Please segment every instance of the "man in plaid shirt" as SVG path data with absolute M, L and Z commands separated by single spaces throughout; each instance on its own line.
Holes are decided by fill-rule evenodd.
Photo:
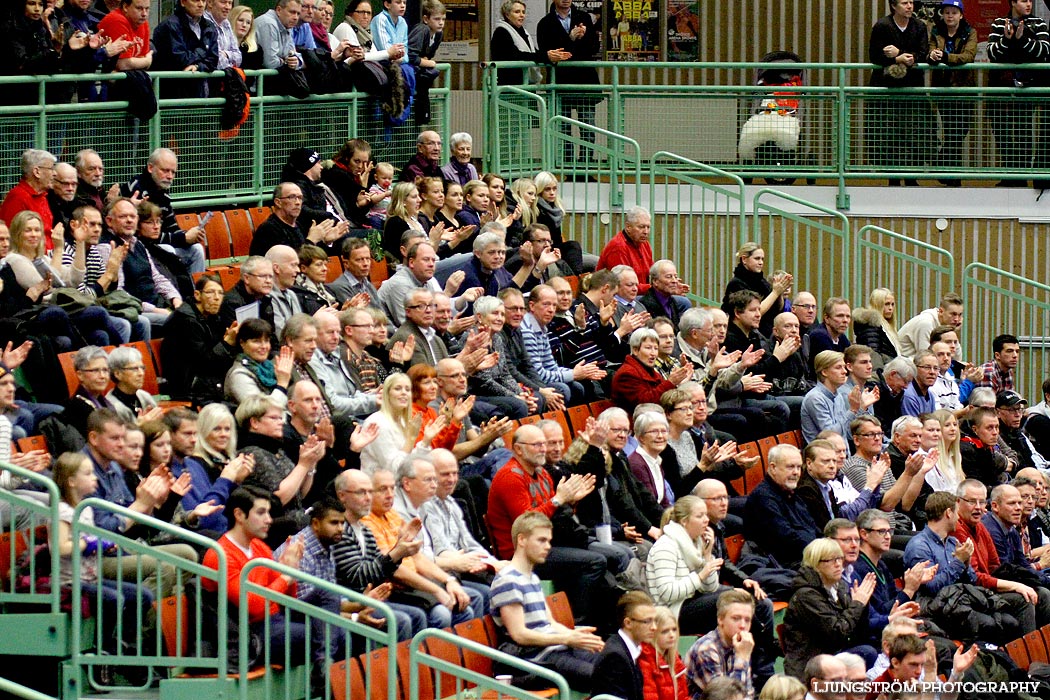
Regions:
M 754 689 L 752 683 L 751 658 L 754 642 L 750 629 L 755 605 L 750 594 L 740 589 L 733 589 L 720 594 L 717 603 L 717 627 L 696 641 L 688 653 L 686 661 L 686 672 L 690 694 L 695 698 L 699 698 L 711 680 L 720 677 L 728 677 L 739 681 L 746 687 L 748 700 L 754 697 Z
M 983 377 L 976 385 L 991 387 L 996 394 L 1003 391 L 1014 389 L 1014 371 L 1019 361 L 1019 341 L 1014 335 L 1002 334 L 995 337 L 992 344 L 994 359 L 981 365 Z

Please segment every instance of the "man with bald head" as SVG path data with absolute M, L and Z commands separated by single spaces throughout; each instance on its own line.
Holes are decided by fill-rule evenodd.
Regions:
M 77 173 L 74 167 L 66 163 L 56 163 L 50 190 L 47 195 L 47 199 L 55 224 L 61 223 L 68 230 L 70 220 L 76 206 Z
M 982 517 L 981 522 L 987 529 L 999 557 L 1001 567 L 1006 566 L 1013 575 L 1008 577 L 1033 583 L 1037 581 L 1045 584 L 1045 574 L 1036 570 L 1025 554 L 1019 529 L 1022 520 L 1023 508 L 1023 501 L 1021 493 L 1017 487 L 1009 484 L 1000 484 L 991 490 L 990 511 Z M 1048 597 L 1047 610 L 1050 615 L 1050 597 Z M 1046 624 L 1047 620 L 1037 620 L 1037 624 Z M 1044 587 L 1040 595 L 1048 593 Z
M 791 305 L 791 312 L 799 319 L 799 331 L 801 336 L 807 336 L 816 320 L 817 314 L 817 301 L 814 295 L 807 291 L 799 291 L 794 298 Z
M 829 654 L 820 654 L 810 659 L 805 666 L 804 675 L 804 682 L 808 691 L 806 696 L 807 700 L 839 700 L 844 696 L 828 691 L 827 684 L 845 682 L 847 675 L 846 665 L 840 660 Z
M 415 337 L 415 344 L 409 365 L 422 363 L 435 367 L 439 361 L 449 356 L 448 349 L 433 327 L 436 307 L 433 293 L 425 288 L 412 290 L 405 299 L 404 308 L 405 320 L 387 342 L 388 351 L 395 343 L 407 341 L 409 337 Z
M 299 452 L 310 435 L 316 434 L 326 440 L 327 448 L 315 467 L 316 471 L 310 490 L 304 499 L 307 504 L 323 498 L 329 484 L 341 470 L 333 452 L 336 443 L 330 420 L 322 416 L 324 398 L 319 386 L 308 379 L 295 382 L 288 390 L 288 417 L 283 428 L 283 444 L 285 453 L 293 462 L 298 462 Z
M 274 276 L 274 283 L 269 295 L 272 302 L 275 331 L 279 336 L 288 318 L 297 313 L 313 313 L 317 308 L 304 309 L 302 297 L 293 290 L 299 270 L 298 257 L 295 249 L 287 245 L 275 245 L 265 252 L 265 258 L 271 262 Z
M 434 131 L 428 130 L 420 133 L 417 139 L 416 152 L 401 170 L 401 182 L 414 182 L 421 178 L 428 177 L 442 178 L 440 163 L 442 152 L 442 140 L 440 134 Z
M 512 445 L 513 457 L 496 473 L 489 491 L 487 515 L 496 557 L 505 558 L 513 555 L 511 528 L 515 519 L 526 511 L 538 511 L 550 518 L 554 526 L 554 543 L 546 562 L 537 568 L 536 573 L 542 578 L 552 578 L 561 589 L 567 592 L 575 612 L 584 619 L 597 621 L 608 609 L 604 597 L 607 568 L 606 557 L 600 553 L 574 546 L 566 546 L 578 532 L 573 513 L 574 505 L 594 489 L 595 479 L 593 475 L 574 474 L 555 483 L 545 467 L 547 446 L 543 430 L 533 425 L 521 425 L 514 434 Z

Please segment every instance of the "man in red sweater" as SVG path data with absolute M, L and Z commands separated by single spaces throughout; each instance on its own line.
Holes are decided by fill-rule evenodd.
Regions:
M 651 286 L 648 282 L 650 269 L 654 261 L 649 239 L 651 228 L 651 218 L 649 212 L 641 207 L 632 207 L 625 212 L 624 229 L 611 240 L 601 252 L 596 269 L 610 269 L 622 264 L 628 265 L 634 269 L 639 280 L 638 294 L 645 294 Z
M 53 216 L 47 200 L 47 195 L 52 185 L 57 158 L 47 151 L 36 149 L 28 149 L 23 152 L 21 159 L 21 168 L 24 176 L 7 194 L 0 205 L 0 219 L 9 225 L 16 214 L 24 210 L 31 210 L 40 215 L 45 227 L 44 235 L 46 248 L 49 252 L 53 245 L 50 235 L 53 223 Z
M 514 434 L 512 445 L 514 456 L 496 473 L 489 491 L 487 517 L 496 555 L 506 560 L 513 556 L 514 546 L 510 533 L 513 522 L 522 513 L 534 511 L 543 513 L 554 522 L 554 538 L 546 562 L 536 567 L 535 571 L 541 578 L 554 580 L 559 590 L 565 590 L 576 614 L 583 621 L 598 623 L 597 616 L 609 609 L 603 594 L 608 592 L 605 581 L 609 566 L 605 548 L 613 546 L 597 543 L 595 535 L 573 520 L 574 505 L 594 489 L 595 479 L 592 474 L 575 474 L 560 479 L 556 486 L 545 466 L 547 443 L 543 430 L 533 425 L 522 425 Z M 618 550 L 612 550 L 610 559 L 619 555 Z M 608 619 L 599 621 L 607 625 Z
M 273 560 L 273 552 L 264 542 L 273 520 L 271 515 L 272 497 L 263 491 L 250 487 L 240 487 L 231 492 L 224 509 L 230 529 L 217 541 L 226 553 L 227 563 L 226 593 L 230 620 L 238 620 L 241 591 L 241 572 L 250 560 L 261 558 Z M 264 634 L 267 617 L 271 654 L 272 659 L 285 659 L 286 644 L 292 647 L 292 659 L 303 660 L 306 643 L 305 626 L 301 623 L 288 621 L 278 605 L 257 594 L 249 594 L 247 598 L 249 626 L 254 634 Z M 248 573 L 248 580 L 273 592 L 295 597 L 296 585 L 294 578 L 261 566 Z M 297 538 L 289 542 L 278 562 L 297 570 L 303 553 L 303 541 Z M 217 579 L 201 578 L 201 584 L 205 591 L 216 594 L 219 589 Z M 204 555 L 203 565 L 218 570 L 218 558 L 212 549 Z M 232 637 L 228 640 L 231 652 L 237 650 L 238 640 Z M 233 652 L 230 664 L 236 664 L 237 654 Z
M 998 593 L 1011 604 L 1009 611 L 1021 624 L 1026 633 L 1036 629 L 1036 606 L 1039 602 L 1039 596 L 1036 590 L 1025 584 L 991 575 L 1000 568 L 1000 560 L 991 535 L 981 521 L 987 510 L 987 487 L 977 479 L 966 479 L 960 484 L 957 504 L 958 512 L 958 522 L 954 535 L 961 545 L 970 540 L 974 540 L 974 551 L 969 561 L 975 572 L 978 585 Z

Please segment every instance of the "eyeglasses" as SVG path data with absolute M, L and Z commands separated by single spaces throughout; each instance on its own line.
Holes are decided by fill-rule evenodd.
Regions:
M 546 447 L 548 441 L 538 441 L 530 443 L 519 442 L 515 444 L 531 447 Z
M 885 434 L 881 431 L 876 432 L 857 433 L 857 437 L 866 438 L 870 438 L 877 437 L 881 439 Z
M 823 564 L 826 563 L 833 563 L 840 564 L 844 562 L 844 556 L 837 556 L 835 557 L 820 559 L 819 562 Z
M 525 311 L 525 306 L 505 306 L 505 311 L 510 312 L 521 312 Z
M 866 532 L 874 533 L 880 537 L 884 537 L 889 535 L 893 532 L 893 528 L 874 528 L 872 529 L 865 529 Z
M 286 196 L 282 196 L 275 199 L 287 200 L 292 201 L 303 201 L 303 195 L 288 195 Z
M 985 505 L 985 500 L 976 498 L 964 498 L 960 497 L 958 500 L 967 504 L 974 507 Z
M 348 490 L 341 491 L 344 493 L 354 496 L 372 495 L 376 492 L 371 489 L 360 489 L 352 491 Z
M 1019 405 L 1018 406 L 1008 407 L 1001 407 L 1000 410 L 1010 413 L 1023 413 L 1024 407 Z
M 859 544 L 861 541 L 859 537 L 843 537 L 841 538 L 834 538 L 837 542 L 849 544 Z
M 347 324 L 348 327 L 355 328 L 372 328 L 374 324 L 368 323 L 364 324 Z
M 609 428 L 608 431 L 611 434 L 617 434 L 626 435 L 630 433 L 630 428 Z
M 135 366 L 128 366 L 120 368 L 121 371 L 144 371 L 144 365 L 137 365 Z
M 271 274 L 262 274 L 251 272 L 245 272 L 244 274 L 258 279 L 265 280 L 273 280 L 275 275 Z
M 717 496 L 705 497 L 703 500 L 708 501 L 723 502 L 727 502 L 729 499 L 728 495 L 721 495 Z
M 791 307 L 801 309 L 815 309 L 817 308 L 815 304 L 795 304 Z
M 692 403 L 687 405 L 673 407 L 673 411 L 692 411 L 694 407 Z
M 645 435 L 653 435 L 657 436 L 662 435 L 666 435 L 670 432 L 666 429 L 662 428 L 658 428 L 656 429 L 652 429 L 648 430 L 643 433 Z
M 464 378 L 468 375 L 464 372 L 456 372 L 458 373 L 446 374 L 438 374 L 437 377 L 439 378 L 454 379 L 459 379 Z
M 372 10 L 356 10 L 351 14 L 356 14 L 371 15 L 373 14 Z
M 421 481 L 425 483 L 438 483 L 438 480 L 436 476 L 432 477 L 420 477 L 412 477 L 412 479 Z
M 433 303 L 427 304 L 417 304 L 404 307 L 409 310 L 420 309 L 436 309 L 437 304 Z
M 627 618 L 634 622 L 640 624 L 644 626 L 656 626 L 656 617 L 641 619 L 631 617 Z
M 92 374 L 105 373 L 109 373 L 108 367 L 103 367 L 99 368 L 87 368 L 76 371 L 80 372 Z
M 939 370 L 939 365 L 919 364 L 921 365 L 916 365 L 917 370 L 918 369 L 930 371 L 928 370 Z

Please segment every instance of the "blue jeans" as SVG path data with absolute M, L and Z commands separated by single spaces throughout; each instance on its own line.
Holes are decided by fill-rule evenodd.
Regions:
M 179 248 L 166 244 L 160 246 L 169 252 L 174 253 L 186 267 L 188 271 L 191 275 L 198 272 L 204 272 L 206 268 L 205 263 L 205 252 L 203 246 L 199 243 L 195 243 L 183 248 Z
M 14 402 L 16 408 L 15 415 L 11 421 L 13 430 L 12 437 L 21 438 L 31 435 L 36 435 L 39 422 L 51 415 L 62 412 L 63 407 L 59 405 L 46 403 L 33 403 L 18 400 Z M 14 434 L 21 430 L 21 435 Z

